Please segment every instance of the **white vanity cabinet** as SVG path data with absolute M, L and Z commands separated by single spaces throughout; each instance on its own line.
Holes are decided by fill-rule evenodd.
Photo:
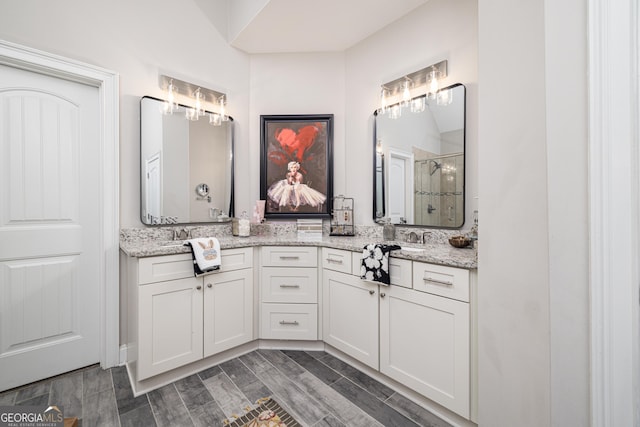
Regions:
M 129 260 L 138 263 L 132 271 L 138 283 L 130 289 L 130 302 L 129 343 L 129 363 L 136 366 L 138 381 L 157 375 L 253 340 L 253 252 L 251 248 L 222 250 L 222 267 L 218 272 L 195 278 L 191 254 L 157 256 Z
M 323 340 L 333 347 L 466 418 L 471 418 L 472 377 L 471 372 L 472 344 L 470 293 L 470 275 L 468 270 L 390 257 L 390 269 L 391 287 L 360 280 L 360 253 L 324 248 L 322 253 L 323 265 Z M 351 257 L 349 269 L 342 263 L 330 260 L 345 260 L 347 256 Z
M 300 340 L 308 340 L 315 341 L 318 337 L 318 287 L 317 248 L 302 246 L 270 246 L 261 248 L 260 295 L 260 338 L 265 339 Z
M 470 389 L 471 385 L 470 368 L 470 312 L 469 303 L 433 294 L 396 286 L 391 286 L 381 291 L 380 304 L 380 371 L 386 375 L 466 418 L 470 417 Z
M 379 309 L 380 297 L 390 287 L 361 280 L 360 275 L 362 253 L 328 248 L 323 248 L 322 254 L 323 270 L 323 341 L 365 364 L 377 370 L 379 366 Z M 411 287 L 412 261 L 390 257 L 390 281 L 395 285 Z

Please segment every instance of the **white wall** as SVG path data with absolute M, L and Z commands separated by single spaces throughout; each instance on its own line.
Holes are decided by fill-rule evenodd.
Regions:
M 346 52 L 346 157 L 348 168 L 345 195 L 355 197 L 356 224 L 372 224 L 373 128 L 373 111 L 379 107 L 380 85 L 444 59 L 448 59 L 449 75 L 442 83 L 443 87 L 455 83 L 462 83 L 467 87 L 466 194 L 466 219 L 465 228 L 469 228 L 475 204 L 474 198 L 478 193 L 478 157 L 478 90 L 477 65 L 478 57 L 477 34 L 477 0 L 432 0 L 358 44 Z
M 139 99 L 144 95 L 164 97 L 158 85 L 158 74 L 166 74 L 229 94 L 228 113 L 236 119 L 237 165 L 247 164 L 249 59 L 247 55 L 228 46 L 226 40 L 205 17 L 199 7 L 192 1 L 158 0 L 115 0 L 108 2 L 76 0 L 61 0 L 50 2 L 25 0 L 0 2 L 0 38 L 110 69 L 120 73 L 120 227 L 142 227 L 139 217 L 140 202 L 139 187 Z M 239 203 L 250 200 L 249 193 L 242 193 L 250 181 L 239 175 L 236 182 Z
M 479 6 L 479 78 L 480 86 L 479 179 L 480 183 L 479 320 L 479 425 L 504 426 L 589 425 L 588 388 L 588 281 L 586 189 L 586 32 L 585 3 L 574 1 L 560 5 L 554 2 L 485 0 Z
M 316 54 L 263 54 L 251 56 L 250 105 L 249 126 L 250 146 L 249 150 L 250 158 L 249 163 L 238 167 L 235 178 L 242 174 L 247 176 L 253 199 L 250 205 L 236 204 L 236 211 L 252 212 L 252 207 L 259 198 L 260 178 L 260 115 L 297 114 L 334 114 L 334 195 L 344 193 L 345 184 L 344 165 L 345 139 L 345 107 L 344 53 L 318 53 Z

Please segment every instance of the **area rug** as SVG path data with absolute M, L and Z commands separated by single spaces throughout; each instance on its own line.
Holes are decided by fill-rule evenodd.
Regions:
M 224 425 L 228 427 L 301 427 L 301 425 L 274 400 L 270 398 L 258 400 L 259 406 L 243 415 L 233 420 L 225 420 Z

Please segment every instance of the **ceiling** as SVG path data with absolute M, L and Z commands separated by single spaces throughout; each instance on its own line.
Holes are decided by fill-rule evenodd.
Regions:
M 251 54 L 262 53 L 320 52 L 343 51 L 353 46 L 418 7 L 424 4 L 429 0 L 268 0 L 260 10 L 245 18 L 247 24 L 229 41 L 231 45 Z

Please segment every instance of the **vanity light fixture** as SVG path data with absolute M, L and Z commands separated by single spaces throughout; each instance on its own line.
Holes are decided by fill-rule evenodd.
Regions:
M 207 112 L 207 104 L 220 108 L 221 110 L 219 114 L 220 121 L 224 121 L 228 120 L 225 106 L 226 94 L 181 80 L 176 78 L 164 75 L 159 75 L 159 87 L 166 92 L 166 100 L 162 110 L 166 114 L 171 114 L 177 111 L 181 111 L 181 107 L 185 107 L 185 117 L 189 120 L 195 121 L 204 116 Z M 212 119 L 212 115 L 217 113 L 210 113 L 209 122 L 217 126 L 217 119 Z M 180 105 L 178 101 L 178 94 L 182 101 L 189 105 Z
M 425 94 L 430 99 L 436 100 L 441 80 L 447 77 L 448 65 L 448 60 L 444 60 L 386 83 L 382 85 L 380 107 L 378 111 L 381 114 L 388 112 L 392 118 L 397 118 L 402 114 L 390 105 L 390 99 L 395 99 L 398 104 L 403 107 L 410 107 L 412 112 L 418 112 L 423 111 L 426 104 L 425 99 L 420 97 L 412 99 L 411 90 L 418 93 L 417 95 Z M 444 94 L 441 103 L 445 101 Z M 414 102 L 417 98 L 422 100 Z
M 403 88 L 401 106 L 403 107 L 408 107 L 411 101 L 411 96 L 410 87 L 411 81 L 409 78 L 405 77 L 404 87 Z
M 171 114 L 178 109 L 178 104 L 176 98 L 177 94 L 177 90 L 173 84 L 173 79 L 171 79 L 167 87 L 167 99 L 163 105 L 163 113 L 167 114 Z
M 218 100 L 219 104 L 219 112 L 222 121 L 228 121 L 229 119 L 230 118 L 226 115 L 225 100 L 225 96 L 223 95 L 221 96 L 220 96 Z

